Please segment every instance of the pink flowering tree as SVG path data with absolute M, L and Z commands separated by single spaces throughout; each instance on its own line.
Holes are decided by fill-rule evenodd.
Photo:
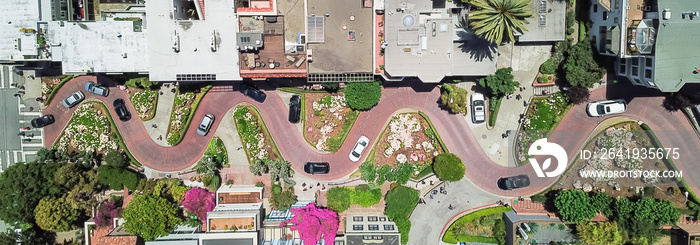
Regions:
M 309 203 L 308 205 L 302 208 L 291 209 L 290 211 L 294 216 L 290 219 L 281 223 L 280 228 L 288 224 L 292 224 L 291 230 L 297 230 L 305 244 L 316 244 L 319 240 L 324 239 L 325 244 L 333 244 L 339 225 L 338 215 L 334 211 L 316 207 L 314 203 Z
M 94 219 L 95 224 L 99 227 L 108 227 L 113 228 L 113 221 L 112 223 L 113 218 L 119 217 L 122 211 L 121 206 L 115 201 L 109 201 L 102 204 L 99 208 L 97 214 Z
M 206 189 L 194 187 L 189 190 L 185 193 L 184 200 L 182 203 L 185 209 L 191 212 L 201 220 L 206 221 L 207 212 L 212 211 L 216 205 L 215 200 L 215 195 Z

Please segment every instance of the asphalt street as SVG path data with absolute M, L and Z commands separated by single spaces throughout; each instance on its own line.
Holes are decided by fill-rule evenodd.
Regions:
M 35 153 L 43 146 L 42 137 L 42 130 L 35 129 L 23 130 L 24 127 L 31 127 L 30 120 L 41 115 L 38 108 L 31 112 L 23 103 L 20 98 L 13 96 L 20 90 L 16 87 L 21 86 L 24 82 L 22 76 L 12 71 L 12 68 L 8 66 L 2 66 L 0 70 L 0 101 L 2 101 L 2 106 L 0 106 L 0 169 L 3 171 L 11 165 L 18 162 L 32 161 L 35 157 Z M 21 131 L 28 135 L 35 135 L 31 139 L 18 135 Z M 19 83 L 15 86 L 11 86 L 12 83 Z

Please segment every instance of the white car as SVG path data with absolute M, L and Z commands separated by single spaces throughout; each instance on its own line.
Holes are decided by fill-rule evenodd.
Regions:
M 366 149 L 369 145 L 369 139 L 365 136 L 361 136 L 358 140 L 354 147 L 349 155 L 350 160 L 354 162 L 355 162 L 359 161 L 361 156 Z
M 486 115 L 485 110 L 485 102 L 483 94 L 478 93 L 474 93 L 471 97 L 472 118 L 472 122 L 475 123 L 480 123 L 484 122 L 486 117 L 484 116 Z
M 626 111 L 626 102 L 622 99 L 603 101 L 592 102 L 587 105 L 587 111 L 590 117 L 598 117 L 613 114 L 617 114 L 622 113 Z

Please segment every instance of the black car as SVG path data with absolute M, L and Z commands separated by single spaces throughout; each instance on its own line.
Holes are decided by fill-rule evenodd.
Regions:
M 307 162 L 304 167 L 304 171 L 309 174 L 327 174 L 329 171 L 329 164 L 326 162 Z
M 266 94 L 262 91 L 247 84 L 243 83 L 241 83 L 239 87 L 239 91 L 245 95 L 249 97 L 250 97 L 256 101 L 261 103 L 265 101 L 266 97 Z
M 113 103 L 115 110 L 118 116 L 121 121 L 127 121 L 131 119 L 131 116 L 127 108 L 123 99 L 116 99 Z
M 31 120 L 31 124 L 33 128 L 39 128 L 44 127 L 51 124 L 55 122 L 54 116 L 50 114 L 40 117 Z
M 505 178 L 502 178 L 498 180 L 498 184 L 499 188 L 506 190 L 510 190 L 520 188 L 526 187 L 530 186 L 530 181 L 528 176 L 526 175 L 516 175 L 518 176 L 513 176 Z
M 289 107 L 289 122 L 293 123 L 297 123 L 300 121 L 301 101 L 300 95 L 294 95 L 290 98 Z

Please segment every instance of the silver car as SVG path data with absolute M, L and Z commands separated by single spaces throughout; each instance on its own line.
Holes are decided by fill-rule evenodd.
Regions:
M 109 93 L 109 89 L 103 86 L 97 84 L 91 81 L 85 83 L 85 89 L 89 92 L 107 97 Z
M 79 91 L 76 91 L 63 100 L 62 103 L 66 108 L 70 108 L 76 105 L 82 101 L 85 97 L 83 93 Z
M 199 135 L 206 136 L 211 128 L 215 119 L 214 115 L 207 113 L 202 119 L 200 123 L 197 128 L 197 132 Z

